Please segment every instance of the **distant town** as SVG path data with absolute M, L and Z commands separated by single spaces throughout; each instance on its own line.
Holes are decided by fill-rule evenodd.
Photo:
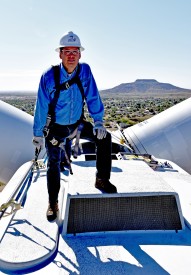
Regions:
M 186 99 L 190 97 L 191 93 L 161 94 L 154 95 L 148 94 L 141 95 L 139 94 L 114 94 L 112 93 L 110 97 L 107 93 L 101 92 L 101 96 L 105 107 L 105 114 L 104 118 L 105 122 L 105 126 L 111 130 L 116 130 L 116 123 L 120 125 L 122 128 L 126 128 L 149 118 Z M 21 110 L 31 115 L 33 115 L 36 99 L 36 94 L 27 92 L 26 93 L 22 92 L 21 93 L 17 92 L 13 93 L 3 92 L 5 93 L 0 93 L 0 100 L 12 105 Z M 86 107 L 85 108 L 85 115 L 87 120 L 92 121 L 88 114 Z

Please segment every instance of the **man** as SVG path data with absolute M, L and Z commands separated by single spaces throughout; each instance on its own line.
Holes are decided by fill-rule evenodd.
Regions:
M 96 176 L 95 187 L 108 193 L 117 193 L 116 187 L 110 183 L 111 161 L 111 135 L 106 130 L 103 125 L 104 106 L 102 102 L 93 76 L 89 65 L 84 63 L 80 64 L 81 53 L 84 49 L 81 45 L 79 37 L 72 32 L 68 32 L 61 38 L 60 43 L 56 51 L 59 52 L 59 56 L 62 62 L 59 66 L 60 79 L 60 83 L 67 82 L 66 89 L 61 90 L 54 109 L 54 119 L 50 124 L 48 134 L 46 137 L 46 148 L 48 157 L 47 170 L 47 184 L 49 199 L 49 204 L 47 212 L 47 217 L 48 221 L 52 221 L 57 218 L 58 204 L 58 195 L 60 187 L 60 175 L 61 149 L 59 146 L 60 143 L 65 141 L 68 136 L 72 134 L 79 125 L 84 124 L 81 133 L 81 138 L 86 138 L 95 142 L 97 158 L 96 163 Z M 49 110 L 49 104 L 53 101 L 55 94 L 55 81 L 52 66 L 41 76 L 38 92 L 35 110 L 33 132 L 34 132 L 33 143 L 38 149 L 42 148 L 44 143 L 43 130 L 46 123 Z M 90 115 L 94 121 L 94 125 L 88 122 L 83 119 L 83 103 L 85 97 L 88 110 Z M 80 81 L 84 94 L 84 98 L 81 92 L 76 82 L 69 86 L 68 82 L 77 75 L 78 71 Z

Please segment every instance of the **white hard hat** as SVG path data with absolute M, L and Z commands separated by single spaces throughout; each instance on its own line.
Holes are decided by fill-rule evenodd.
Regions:
M 67 32 L 69 33 L 64 34 L 64 36 L 60 39 L 60 43 L 58 47 L 54 50 L 58 52 L 60 51 L 60 48 L 65 47 L 79 47 L 82 52 L 84 49 L 81 45 L 81 43 L 79 37 L 71 31 Z

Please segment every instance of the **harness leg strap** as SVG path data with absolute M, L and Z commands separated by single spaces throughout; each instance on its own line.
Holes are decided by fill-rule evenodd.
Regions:
M 81 132 L 83 128 L 84 124 L 82 123 L 80 123 L 77 129 L 76 138 L 74 149 L 73 156 L 75 158 L 77 158 L 79 149 L 79 143 Z
M 73 174 L 73 173 L 70 161 L 68 156 L 66 152 L 64 142 L 63 142 L 59 144 L 59 146 L 63 151 L 65 155 L 66 161 L 69 167 L 70 174 L 74 175 Z

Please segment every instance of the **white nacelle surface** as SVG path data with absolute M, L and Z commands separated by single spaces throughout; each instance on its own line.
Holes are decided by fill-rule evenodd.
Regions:
M 35 149 L 32 143 L 33 131 L 33 117 L 30 115 L 0 100 L 0 182 L 7 183 L 13 175 L 18 168 L 24 163 L 32 159 L 34 159 L 34 155 Z
M 148 153 L 153 155 L 158 158 L 161 158 L 173 161 L 189 173 L 191 173 L 191 98 L 190 98 L 158 114 L 147 120 L 128 128 L 124 130 L 124 132 L 127 138 L 137 151 L 141 153 Z

